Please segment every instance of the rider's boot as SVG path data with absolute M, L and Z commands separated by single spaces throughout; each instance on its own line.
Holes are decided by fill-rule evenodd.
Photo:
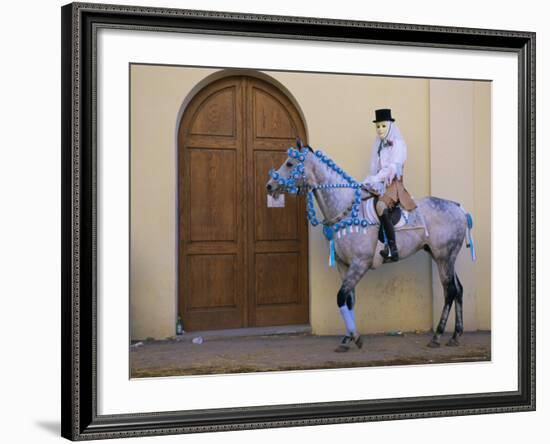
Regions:
M 397 262 L 399 258 L 397 247 L 395 239 L 395 232 L 393 224 L 392 225 L 389 209 L 385 209 L 380 217 L 379 217 L 381 222 L 387 238 L 389 247 L 389 252 L 387 247 L 379 253 L 384 257 L 383 263 L 392 262 Z

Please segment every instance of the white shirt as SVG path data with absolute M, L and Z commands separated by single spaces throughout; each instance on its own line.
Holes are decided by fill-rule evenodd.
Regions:
M 407 157 L 407 147 L 405 142 L 401 139 L 393 139 L 393 146 L 383 146 L 378 156 L 378 151 L 380 143 L 374 145 L 371 160 L 370 173 L 371 175 L 364 181 L 370 183 L 381 182 L 387 187 L 393 180 L 396 176 L 399 180 L 403 173 L 403 166 Z

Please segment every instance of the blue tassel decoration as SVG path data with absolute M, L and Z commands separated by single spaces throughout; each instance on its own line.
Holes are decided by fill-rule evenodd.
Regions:
M 334 241 L 332 238 L 329 243 L 330 256 L 329 257 L 329 265 L 330 267 L 334 267 L 335 265 L 335 250 Z
M 471 236 L 471 234 L 469 234 L 470 249 L 471 255 L 471 259 L 474 263 L 476 261 L 477 257 L 476 258 L 475 246 L 473 240 L 473 239 Z
M 473 219 L 470 213 L 467 213 L 466 215 L 468 228 L 470 231 L 473 227 Z
M 467 230 L 469 249 L 470 247 L 471 259 L 474 263 L 477 259 L 476 255 L 474 242 L 473 238 L 471 234 L 471 230 L 473 227 L 473 219 L 470 213 L 466 214 L 468 230 Z
M 329 226 L 325 225 L 323 228 L 323 233 L 325 236 L 328 241 L 329 239 L 329 266 L 334 268 L 335 264 L 335 257 L 334 236 L 334 230 Z

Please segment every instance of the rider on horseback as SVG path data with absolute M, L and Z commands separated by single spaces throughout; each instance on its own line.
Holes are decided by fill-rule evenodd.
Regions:
M 389 252 L 387 247 L 379 253 L 384 257 L 384 262 L 395 262 L 399 260 L 395 237 L 395 232 L 391 218 L 391 212 L 398 203 L 406 210 L 410 211 L 416 208 L 415 203 L 403 185 L 403 169 L 407 156 L 407 146 L 392 116 L 390 109 L 377 109 L 375 113 L 375 123 L 377 135 L 374 142 L 371 160 L 370 174 L 363 183 L 367 184 L 378 191 L 379 195 L 376 204 L 376 210 L 389 244 Z

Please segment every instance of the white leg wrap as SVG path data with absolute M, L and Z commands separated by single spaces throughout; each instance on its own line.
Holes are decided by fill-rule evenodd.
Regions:
M 346 327 L 346 331 L 347 335 L 351 335 L 351 334 L 355 333 L 356 329 L 355 322 L 355 317 L 352 309 L 351 312 L 345 303 L 343 306 L 339 308 L 340 310 L 341 315 L 345 323 Z

